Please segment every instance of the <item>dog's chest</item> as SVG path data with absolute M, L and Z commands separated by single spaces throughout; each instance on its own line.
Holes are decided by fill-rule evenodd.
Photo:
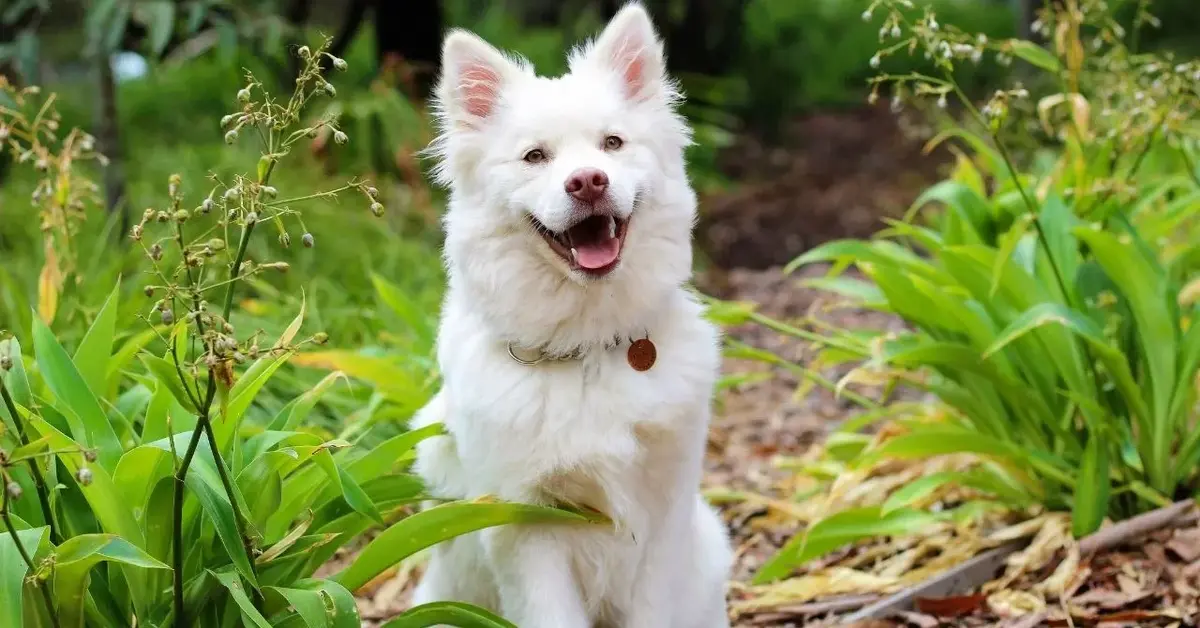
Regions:
M 504 493 L 537 491 L 569 500 L 592 501 L 612 491 L 614 485 L 639 484 L 655 471 L 646 461 L 680 458 L 680 447 L 689 447 L 706 428 L 706 409 L 715 370 L 704 338 L 690 357 L 687 342 L 667 337 L 656 343 L 658 356 L 652 368 L 640 372 L 629 364 L 625 347 L 589 355 L 576 361 L 529 366 L 517 363 L 505 353 L 485 346 L 446 357 L 446 388 L 451 398 L 448 424 L 457 441 L 460 457 L 478 481 L 493 485 L 476 489 Z

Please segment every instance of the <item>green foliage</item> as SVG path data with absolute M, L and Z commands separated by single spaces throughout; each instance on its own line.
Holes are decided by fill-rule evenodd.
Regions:
M 907 386 L 936 396 L 938 410 L 915 414 L 902 402 L 891 412 L 870 400 L 857 399 L 869 412 L 844 428 L 843 437 L 888 416 L 902 416 L 881 437 L 844 442 L 855 446 L 829 451 L 852 468 L 865 471 L 889 460 L 923 460 L 948 455 L 971 455 L 978 463 L 967 472 L 945 472 L 916 480 L 877 505 L 830 515 L 793 539 L 756 577 L 761 582 L 786 576 L 791 568 L 845 543 L 872 536 L 905 533 L 895 522 L 921 521 L 911 507 L 951 485 L 1011 508 L 1044 507 L 1071 512 L 1076 537 L 1096 532 L 1105 518 L 1123 519 L 1200 491 L 1200 431 L 1196 426 L 1197 376 L 1200 372 L 1195 222 L 1200 208 L 1200 178 L 1194 122 L 1200 98 L 1186 83 L 1200 63 L 1130 55 L 1119 31 L 1096 2 L 1040 16 L 1046 30 L 1065 33 L 1050 50 L 1028 42 L 986 39 L 940 24 L 931 11 L 907 12 L 905 0 L 880 0 L 872 5 L 897 32 L 883 53 L 943 51 L 931 73 L 882 74 L 876 85 L 889 83 L 915 101 L 963 96 L 953 74 L 955 62 L 988 54 L 1011 55 L 1050 75 L 1033 106 L 1024 87 L 997 92 L 981 109 L 963 98 L 967 119 L 949 127 L 930 143 L 953 143 L 958 162 L 952 175 L 919 197 L 905 220 L 896 220 L 870 241 L 834 241 L 799 256 L 785 271 L 812 264 L 829 265 L 828 276 L 809 282 L 859 307 L 895 314 L 907 324 L 904 332 L 833 329 L 823 335 L 767 319 L 776 330 L 810 340 L 820 348 L 816 363 L 858 365 L 835 386 L 840 392 L 857 382 Z M 1027 164 L 1017 161 L 1012 146 L 1023 134 L 1025 145 L 1040 145 Z M 1085 33 L 1102 43 L 1084 57 L 1078 38 Z M 1138 134 L 1148 118 L 1154 127 Z
M 258 155 L 236 148 L 198 191 L 176 172 L 167 177 L 166 195 L 145 211 L 129 235 L 142 260 L 113 255 L 102 264 L 87 264 L 88 246 L 115 248 L 108 237 L 76 226 L 95 209 L 81 196 L 77 220 L 50 224 L 50 235 L 66 235 L 75 246 L 56 281 L 35 281 L 51 263 L 33 250 L 20 266 L 4 265 L 16 289 L 8 308 L 26 313 L 11 330 L 0 330 L 0 483 L 4 490 L 0 536 L 0 595 L 6 619 L 31 625 L 109 626 L 116 617 L 133 618 L 139 625 L 272 626 L 360 626 L 352 592 L 402 560 L 455 535 L 512 522 L 600 523 L 596 515 L 489 500 L 447 503 L 413 514 L 420 502 L 437 501 L 410 471 L 417 443 L 442 433 L 438 424 L 408 432 L 373 428 L 384 419 L 404 420 L 426 399 L 434 333 L 427 315 L 429 295 L 363 272 L 371 309 L 378 299 L 409 332 L 381 340 L 389 347 L 416 357 L 386 362 L 352 357 L 314 384 L 287 368 L 303 347 L 326 344 L 329 333 L 299 334 L 318 311 L 311 296 L 354 284 L 343 266 L 321 278 L 329 289 L 287 291 L 295 267 L 278 257 L 299 250 L 312 257 L 326 247 L 337 264 L 337 249 L 300 235 L 314 226 L 301 206 L 331 202 L 342 191 L 356 192 L 375 214 L 383 213 L 378 190 L 360 181 L 315 194 L 305 173 L 289 174 L 288 157 L 319 132 L 344 133 L 330 112 L 311 120 L 299 114 L 306 102 L 332 92 L 316 67 L 323 49 L 300 51 L 306 66 L 291 98 L 277 101 L 249 72 L 237 94 L 237 110 L 222 121 L 228 143 L 243 135 L 260 140 Z M 49 175 L 34 182 L 50 200 L 38 208 L 55 219 L 87 176 L 72 166 L 83 153 L 59 147 L 49 104 L 30 105 L 37 115 L 4 110 L 15 150 L 46 158 Z M 429 605 L 396 619 L 404 625 L 504 626 L 503 620 L 472 607 Z M 341 572 L 325 579 L 313 576 L 333 555 L 374 529 L 380 534 Z M 367 377 L 381 371 L 393 388 L 369 398 L 336 390 L 345 373 Z M 326 404 L 352 417 L 341 425 L 321 425 L 316 409 Z M 342 230 L 354 223 L 341 214 L 327 218 Z M 331 262 L 311 262 L 303 267 L 318 273 Z M 304 354 L 311 361 L 334 352 Z M 320 322 L 341 319 L 324 311 Z M 256 163 L 250 174 L 238 165 Z

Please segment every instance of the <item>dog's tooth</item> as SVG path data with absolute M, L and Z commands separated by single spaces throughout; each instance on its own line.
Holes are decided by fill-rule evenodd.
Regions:
M 570 250 L 572 261 L 577 261 L 577 252 L 576 248 L 571 248 Z
M 610 239 L 616 237 L 616 223 L 615 218 L 609 216 L 608 223 L 608 230 Z

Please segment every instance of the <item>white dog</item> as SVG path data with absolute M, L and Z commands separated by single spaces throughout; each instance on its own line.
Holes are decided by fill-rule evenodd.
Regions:
M 438 358 L 445 386 L 415 419 L 416 427 L 442 421 L 449 433 L 421 443 L 416 467 L 434 495 L 461 499 L 490 495 L 523 503 L 580 505 L 597 509 L 613 519 L 615 526 L 506 524 L 436 546 L 414 601 L 458 600 L 492 609 L 522 628 L 727 628 L 724 591 L 731 561 L 728 535 L 720 519 L 698 494 L 714 382 L 719 369 L 719 337 L 683 286 L 691 274 L 691 234 L 697 203 L 685 172 L 683 150 L 690 141 L 688 125 L 674 110 L 680 95 L 666 75 L 662 48 L 645 8 L 632 3 L 621 10 L 597 39 L 571 54 L 569 74 L 556 78 L 538 77 L 527 63 L 503 54 L 475 35 L 456 30 L 444 41 L 442 77 L 436 94 L 441 134 L 433 145 L 440 180 L 452 191 L 445 223 L 449 284 L 438 337 Z

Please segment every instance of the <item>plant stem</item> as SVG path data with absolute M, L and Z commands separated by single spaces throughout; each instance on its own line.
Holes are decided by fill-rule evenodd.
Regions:
M 175 625 L 182 627 L 188 626 L 183 595 L 183 572 L 184 560 L 182 526 L 183 501 L 186 478 L 202 433 L 206 434 L 226 492 L 235 515 L 235 522 L 253 572 L 255 568 L 251 542 L 245 533 L 245 523 L 232 485 L 225 471 L 219 448 L 214 438 L 210 423 L 210 411 L 216 391 L 216 376 L 210 373 L 205 398 L 199 410 L 198 418 L 183 459 L 175 475 L 173 526 L 174 593 Z M 232 308 L 234 290 L 255 223 L 245 224 L 230 273 L 229 285 L 226 292 L 221 318 L 228 321 Z M 260 183 L 265 185 L 273 171 L 276 160 L 271 159 Z M 256 590 L 254 598 L 256 606 L 260 596 Z
M 9 503 L 10 497 L 8 491 L 4 490 L 3 502 L 0 506 L 0 515 L 8 532 L 17 548 L 18 552 L 31 574 L 36 573 L 36 566 L 30 556 L 21 543 L 18 535 L 9 513 Z M 54 627 L 58 628 L 60 624 L 49 590 L 44 583 L 38 582 L 34 585 L 40 591 L 49 616 Z
M 49 528 L 51 541 L 56 544 L 60 543 L 62 539 L 59 535 L 53 516 L 53 512 L 49 501 L 49 496 L 45 481 L 37 465 L 36 460 L 31 458 L 28 463 L 38 496 L 43 516 Z M 22 446 L 28 445 L 29 441 L 17 411 L 15 402 L 12 398 L 2 378 L 0 378 L 0 394 L 7 409 L 14 422 L 19 440 Z

